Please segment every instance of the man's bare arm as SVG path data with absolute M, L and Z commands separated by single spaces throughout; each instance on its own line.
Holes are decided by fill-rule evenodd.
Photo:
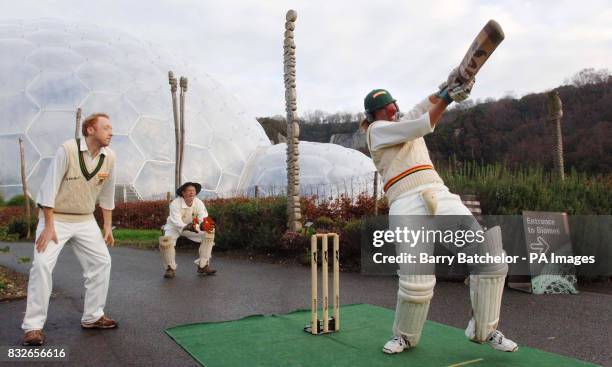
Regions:
M 430 124 L 433 130 L 439 121 L 445 110 L 448 105 L 448 103 L 441 98 L 437 97 L 435 94 L 429 95 L 429 99 L 432 104 L 429 110 L 430 120 Z
M 112 247 L 113 245 L 114 247 L 114 238 L 112 232 L 112 210 L 101 208 L 102 209 L 103 217 L 103 226 L 104 240 L 108 246 Z
M 45 224 L 43 230 L 40 234 L 35 243 L 37 252 L 44 252 L 49 242 L 52 241 L 58 244 L 57 235 L 54 226 L 54 215 L 53 208 L 43 207 L 44 219 Z

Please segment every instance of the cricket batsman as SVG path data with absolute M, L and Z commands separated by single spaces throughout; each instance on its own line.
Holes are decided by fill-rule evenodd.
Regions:
M 441 87 L 440 91 L 431 95 L 400 118 L 397 102 L 386 89 L 373 89 L 363 100 L 367 118 L 360 125 L 366 132 L 367 142 L 371 155 L 384 184 L 384 190 L 390 205 L 389 214 L 391 223 L 421 216 L 433 215 L 438 216 L 453 215 L 468 219 L 468 228 L 480 227 L 457 195 L 451 193 L 434 168 L 423 136 L 433 132 L 447 106 L 454 101 L 458 102 L 467 99 L 474 83 L 473 78 L 463 83 L 457 81 L 456 68 Z M 497 330 L 505 278 L 508 270 L 507 263 L 475 264 L 470 270 L 469 284 L 472 307 L 472 316 L 464 333 L 473 342 L 486 343 L 498 351 L 514 352 L 518 349 L 517 344 Z M 433 268 L 423 272 L 422 265 L 400 264 L 398 294 L 392 338 L 384 345 L 383 351 L 391 355 L 417 346 L 426 319 L 436 280 Z M 504 255 L 500 227 L 494 227 L 484 233 L 484 242 L 450 250 L 454 252 L 463 251 L 477 254 Z M 395 245 L 398 254 L 411 250 L 399 243 Z
M 200 243 L 199 252 L 199 258 L 195 260 L 197 267 L 197 273 L 207 275 L 214 275 L 217 271 L 210 266 L 210 261 L 214 239 L 215 228 L 214 221 L 208 215 L 207 209 L 202 201 L 195 196 L 201 191 L 201 184 L 192 182 L 187 182 L 177 188 L 176 193 L 177 197 L 170 203 L 169 214 L 167 221 L 163 228 L 165 234 L 159 238 L 159 245 L 163 264 L 165 271 L 164 278 L 174 278 L 176 273 L 175 248 L 177 239 L 181 236 L 183 236 L 194 242 Z

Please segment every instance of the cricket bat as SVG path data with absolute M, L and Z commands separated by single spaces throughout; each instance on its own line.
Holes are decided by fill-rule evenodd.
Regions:
M 504 33 L 500 25 L 494 20 L 489 20 L 475 38 L 464 57 L 459 66 L 457 80 L 463 84 L 475 76 L 491 55 L 504 39 L 505 37 Z

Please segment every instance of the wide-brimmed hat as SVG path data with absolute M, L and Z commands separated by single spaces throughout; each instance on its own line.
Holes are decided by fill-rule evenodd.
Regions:
M 184 182 L 180 187 L 176 189 L 176 195 L 182 197 L 182 193 L 185 189 L 186 187 L 190 186 L 194 186 L 196 190 L 196 195 L 200 193 L 202 187 L 201 184 L 193 182 Z

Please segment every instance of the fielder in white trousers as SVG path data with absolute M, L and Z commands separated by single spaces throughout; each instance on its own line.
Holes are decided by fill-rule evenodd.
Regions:
M 34 257 L 29 277 L 27 307 L 22 326 L 23 331 L 39 330 L 43 329 L 47 317 L 49 302 L 52 290 L 52 273 L 60 253 L 68 241 L 72 244 L 72 248 L 82 267 L 85 280 L 84 285 L 86 290 L 83 313 L 81 320 L 84 323 L 94 323 L 103 316 L 109 285 L 111 265 L 111 258 L 106 244 L 95 220 L 91 219 L 87 221 L 74 223 L 55 221 L 55 226 L 58 242 L 50 241 L 43 252 L 39 252 L 34 249 Z M 37 223 L 36 238 L 38 238 L 45 225 L 43 217 Z

